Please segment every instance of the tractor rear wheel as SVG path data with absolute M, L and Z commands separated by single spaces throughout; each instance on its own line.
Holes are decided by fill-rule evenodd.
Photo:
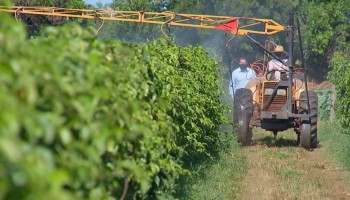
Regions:
M 250 145 L 252 142 L 252 128 L 250 128 L 250 122 L 252 117 L 253 105 L 253 99 L 252 91 L 248 89 L 242 88 L 241 89 L 237 89 L 234 95 L 234 114 L 233 118 L 235 124 L 238 124 L 238 128 L 237 131 L 239 142 L 243 145 Z
M 315 91 L 309 91 L 310 112 L 311 116 L 310 118 L 306 119 L 301 119 L 300 132 L 300 146 L 306 148 L 306 149 L 317 148 L 318 141 L 317 140 L 317 129 L 318 97 Z M 307 96 L 305 91 L 303 91 L 300 96 L 300 99 L 304 99 L 306 101 L 300 101 L 300 105 L 298 110 L 300 115 L 301 114 L 308 114 L 308 108 L 306 98 L 307 100 Z

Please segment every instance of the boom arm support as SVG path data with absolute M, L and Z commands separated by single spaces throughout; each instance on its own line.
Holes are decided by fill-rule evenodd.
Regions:
M 159 13 L 155 12 L 133 11 L 102 10 L 74 9 L 51 7 L 33 7 L 11 6 L 0 6 L 0 12 L 14 13 L 15 15 L 22 14 L 63 17 L 89 19 L 96 19 L 115 21 L 154 24 L 187 27 L 201 28 L 206 29 L 217 29 L 227 31 L 233 34 L 243 35 L 252 34 L 258 34 L 269 35 L 277 33 L 284 30 L 285 27 L 270 19 L 265 19 L 241 17 L 220 16 L 210 15 L 182 14 L 171 12 L 163 12 Z M 238 22 L 242 23 L 243 25 L 239 27 Z

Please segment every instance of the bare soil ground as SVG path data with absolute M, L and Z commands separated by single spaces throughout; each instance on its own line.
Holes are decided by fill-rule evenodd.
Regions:
M 318 89 L 331 89 L 332 87 L 332 86 L 331 82 L 327 80 L 328 81 L 323 81 L 322 83 L 318 83 L 318 84 L 314 82 L 310 82 L 308 83 L 309 87 L 309 89 L 313 90 Z
M 272 133 L 258 129 L 254 131 L 254 145 L 249 147 L 245 147 L 243 151 L 249 162 L 247 175 L 243 179 L 241 184 L 243 188 L 239 199 L 248 200 L 293 199 L 350 199 L 350 185 L 347 181 L 349 177 L 348 173 L 327 160 L 321 143 L 321 147 L 313 151 L 308 151 L 296 146 L 296 135 L 291 131 L 280 133 L 274 141 Z

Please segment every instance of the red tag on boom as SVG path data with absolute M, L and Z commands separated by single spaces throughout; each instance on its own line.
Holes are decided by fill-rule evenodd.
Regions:
M 238 19 L 234 18 L 231 18 L 231 20 L 223 24 L 218 26 L 214 29 L 219 30 L 227 31 L 233 33 L 237 32 L 238 28 Z

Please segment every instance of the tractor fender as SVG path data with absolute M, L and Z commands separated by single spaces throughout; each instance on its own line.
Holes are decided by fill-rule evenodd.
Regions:
M 294 78 L 293 81 L 293 86 L 294 84 L 293 95 L 294 99 L 299 100 L 300 98 L 301 93 L 304 91 L 305 91 L 305 87 L 304 82 L 297 78 Z M 299 107 L 299 103 L 301 102 L 297 101 L 297 105 L 295 106 Z
M 259 93 L 258 88 L 259 90 L 258 86 L 261 82 L 262 84 L 263 78 L 261 78 L 257 77 L 257 78 L 250 80 L 245 87 L 247 89 L 251 90 L 253 94 L 253 99 L 255 102 L 259 102 Z

